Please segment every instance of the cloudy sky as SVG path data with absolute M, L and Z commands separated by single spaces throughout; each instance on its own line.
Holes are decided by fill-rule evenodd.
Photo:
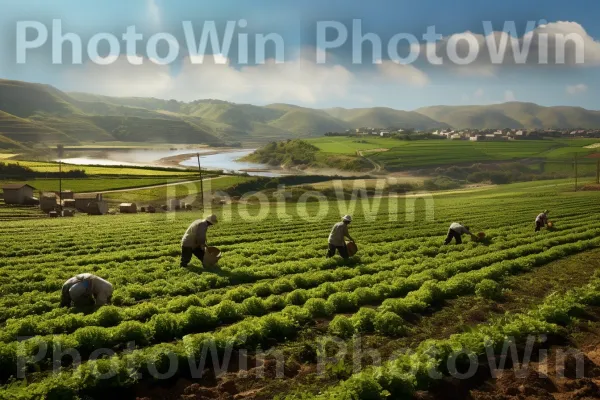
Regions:
M 600 110 L 600 24 L 600 3 L 596 0 L 539 0 L 493 2 L 477 0 L 432 1 L 380 0 L 363 1 L 319 0 L 285 1 L 126 0 L 81 1 L 65 0 L 0 0 L 0 78 L 46 83 L 67 91 L 89 92 L 114 96 L 146 96 L 187 101 L 209 98 L 257 104 L 283 102 L 312 107 L 360 107 L 383 106 L 409 110 L 428 105 L 488 104 L 509 101 L 524 101 L 547 105 L 571 105 Z M 122 35 L 132 37 L 135 28 L 137 46 L 134 51 Z M 433 31 L 440 36 L 429 39 L 423 36 Z M 205 49 L 198 51 L 203 38 L 207 39 Z M 214 44 L 208 33 L 214 27 Z

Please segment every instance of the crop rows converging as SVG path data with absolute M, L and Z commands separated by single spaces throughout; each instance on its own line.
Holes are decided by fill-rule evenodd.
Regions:
M 126 215 L 64 219 L 2 222 L 0 234 L 0 383 L 6 383 L 21 370 L 32 378 L 26 389 L 9 386 L 15 398 L 34 398 L 64 384 L 74 391 L 107 383 L 83 381 L 82 374 L 69 370 L 59 379 L 49 373 L 54 361 L 50 352 L 46 357 L 36 357 L 41 343 L 79 350 L 83 363 L 75 371 L 87 371 L 90 354 L 99 347 L 117 350 L 112 362 L 142 366 L 149 357 L 156 357 L 156 351 L 167 349 L 183 357 L 196 354 L 209 340 L 225 347 L 232 339 L 240 347 L 249 348 L 291 341 L 317 318 L 331 319 L 330 332 L 345 337 L 357 332 L 395 337 L 407 334 L 407 314 L 423 312 L 436 302 L 473 293 L 478 282 L 527 271 L 560 258 L 600 246 L 600 204 L 593 193 L 522 193 L 512 196 L 452 195 L 436 197 L 431 210 L 418 200 L 414 215 L 408 212 L 403 199 L 371 199 L 348 210 L 349 203 L 307 203 L 306 207 L 270 205 L 269 213 L 260 217 L 266 206 L 241 206 L 216 210 L 220 222 L 209 230 L 208 243 L 224 252 L 217 268 L 203 269 L 196 259 L 188 269 L 179 268 L 180 238 L 190 222 L 202 213 Z M 88 271 L 109 280 L 115 287 L 113 304 L 92 312 L 58 307 L 62 284 L 70 277 Z M 330 227 L 349 211 L 355 218 L 350 230 L 359 247 L 359 253 L 349 261 L 325 258 Z M 450 222 L 470 224 L 474 232 L 485 231 L 487 240 L 479 244 L 465 237 L 462 245 L 442 246 Z M 548 208 L 557 228 L 534 233 L 533 221 L 538 212 Z M 134 341 L 136 351 L 123 353 L 126 344 Z

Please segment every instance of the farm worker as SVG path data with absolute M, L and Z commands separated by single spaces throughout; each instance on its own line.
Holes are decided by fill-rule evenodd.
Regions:
M 100 306 L 112 303 L 111 302 L 113 291 L 113 287 L 111 283 L 95 275 L 88 273 L 84 273 L 71 278 L 64 283 L 62 290 L 61 307 L 70 307 L 72 302 L 76 306 L 83 306 L 92 305 Z
M 203 220 L 196 220 L 188 227 L 182 239 L 181 267 L 186 268 L 191 260 L 193 254 L 203 263 L 206 245 L 206 235 L 209 227 L 217 223 L 217 217 L 213 214 Z
M 545 212 L 539 214 L 536 218 L 535 223 L 536 224 L 535 231 L 536 232 L 540 231 L 540 229 L 548 224 L 548 215 L 546 215 L 550 212 L 547 210 L 543 211 Z
M 327 254 L 327 258 L 330 258 L 334 256 L 337 250 L 342 258 L 347 259 L 349 258 L 348 250 L 345 241 L 345 237 L 349 238 L 353 243 L 354 241 L 350 235 L 348 229 L 348 225 L 352 222 L 352 218 L 349 214 L 343 217 L 341 222 L 336 223 L 333 227 L 329 236 L 329 249 Z
M 476 237 L 469 230 L 469 226 L 464 226 L 460 223 L 451 223 L 448 233 L 447 237 L 444 243 L 446 245 L 451 242 L 453 238 L 456 240 L 456 244 L 462 244 L 462 234 L 469 234 L 472 238 Z

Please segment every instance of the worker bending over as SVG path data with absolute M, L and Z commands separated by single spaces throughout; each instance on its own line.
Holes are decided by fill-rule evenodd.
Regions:
M 539 214 L 536 218 L 535 223 L 536 227 L 535 228 L 535 232 L 539 232 L 541 228 L 547 226 L 548 222 L 548 215 L 546 215 L 550 212 L 547 210 L 543 211 L 545 212 Z
M 76 307 L 88 306 L 92 305 L 101 306 L 111 303 L 113 291 L 113 287 L 111 283 L 95 275 L 88 273 L 84 273 L 71 278 L 65 282 L 62 288 L 61 307 L 69 307 L 73 304 Z
M 475 240 L 475 236 L 470 232 L 468 226 L 464 226 L 460 223 L 451 223 L 448 233 L 447 237 L 444 244 L 447 245 L 455 238 L 456 244 L 462 244 L 462 234 L 466 234 L 470 235 Z
M 342 218 L 342 222 L 339 222 L 334 225 L 331 232 L 329 236 L 329 247 L 328 252 L 326 257 L 330 258 L 334 256 L 337 250 L 342 258 L 348 259 L 349 257 L 347 246 L 345 240 L 346 236 L 350 241 L 354 242 L 354 240 L 349 234 L 348 226 L 351 222 L 353 218 L 349 215 L 347 215 Z
M 182 239 L 181 267 L 186 268 L 194 254 L 202 263 L 204 259 L 206 244 L 207 231 L 209 227 L 217 223 L 217 217 L 213 214 L 203 220 L 196 220 L 188 227 Z

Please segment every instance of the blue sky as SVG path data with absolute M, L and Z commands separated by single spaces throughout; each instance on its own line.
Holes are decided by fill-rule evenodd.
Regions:
M 377 0 L 367 2 L 332 0 L 275 1 L 133 0 L 76 1 L 0 0 L 0 77 L 50 84 L 67 91 L 81 91 L 118 96 L 149 96 L 182 100 L 213 98 L 257 104 L 284 102 L 313 107 L 361 107 L 384 106 L 409 110 L 424 106 L 442 104 L 482 104 L 516 100 L 534 102 L 544 105 L 571 105 L 594 109 L 600 108 L 600 91 L 598 85 L 600 74 L 600 3 L 594 0 L 574 0 L 570 2 L 547 0 L 489 2 L 478 0 L 431 1 Z M 535 21 L 533 34 L 546 33 L 553 39 L 555 34 L 576 34 L 585 45 L 583 65 L 570 63 L 576 52 L 567 48 L 567 65 L 537 65 L 537 47 L 530 53 L 527 65 L 511 65 L 512 52 L 507 55 L 509 61 L 502 65 L 491 65 L 484 45 L 477 60 L 469 65 L 457 66 L 446 56 L 446 47 L 439 47 L 437 51 L 445 61 L 442 66 L 432 66 L 425 56 L 425 47 L 421 48 L 420 57 L 407 65 L 395 64 L 387 51 L 388 43 L 393 36 L 400 33 L 413 35 L 423 43 L 422 36 L 431 25 L 444 38 L 438 46 L 446 46 L 450 39 L 469 32 L 485 44 L 483 21 L 490 21 L 495 31 L 502 31 L 506 21 L 513 21 L 517 30 L 511 37 L 522 44 L 528 21 Z M 219 56 L 228 60 L 225 65 L 210 63 L 192 64 L 181 22 L 191 21 L 197 39 L 208 21 L 214 21 L 221 39 L 227 22 L 244 19 L 248 26 L 234 30 L 230 52 Z M 48 40 L 42 47 L 28 50 L 26 64 L 17 64 L 17 26 L 24 21 L 37 21 L 48 29 Z M 324 21 L 335 21 L 345 26 L 349 37 L 344 45 L 327 51 L 327 64 L 317 64 L 317 24 Z M 72 52 L 69 43 L 63 45 L 63 64 L 53 65 L 52 22 L 61 20 L 63 33 L 75 33 L 82 39 L 82 65 L 71 64 Z M 273 34 L 282 38 L 284 46 L 284 64 L 257 65 L 254 55 L 256 34 Z M 120 42 L 120 51 L 113 54 L 115 62 L 104 66 L 96 65 L 86 52 L 89 39 L 100 33 L 113 34 Z M 149 59 L 145 44 L 151 36 L 163 32 L 170 34 L 179 45 L 177 55 L 169 65 L 158 65 Z M 357 65 L 351 61 L 358 48 L 352 44 L 352 20 L 360 20 L 363 32 L 376 34 L 382 44 L 382 56 L 376 65 L 372 61 L 372 45 L 367 42 L 362 44 L 363 62 Z M 125 43 L 120 39 L 130 25 L 144 37 L 138 44 L 137 55 L 142 57 L 143 65 L 132 65 L 126 57 Z M 239 47 L 248 49 L 249 63 L 240 64 Z M 402 57 L 410 51 L 406 41 L 401 41 L 397 51 Z M 159 56 L 166 56 L 169 48 L 164 41 L 157 47 Z M 275 56 L 275 44 L 266 45 L 266 58 Z M 109 55 L 107 43 L 99 45 L 100 56 Z M 550 45 L 550 64 L 554 60 L 555 50 Z M 239 38 L 240 32 L 248 39 L 248 47 Z M 27 40 L 33 40 L 34 30 L 30 29 Z M 216 51 L 206 48 L 208 56 Z M 548 23 L 538 27 L 540 20 Z

